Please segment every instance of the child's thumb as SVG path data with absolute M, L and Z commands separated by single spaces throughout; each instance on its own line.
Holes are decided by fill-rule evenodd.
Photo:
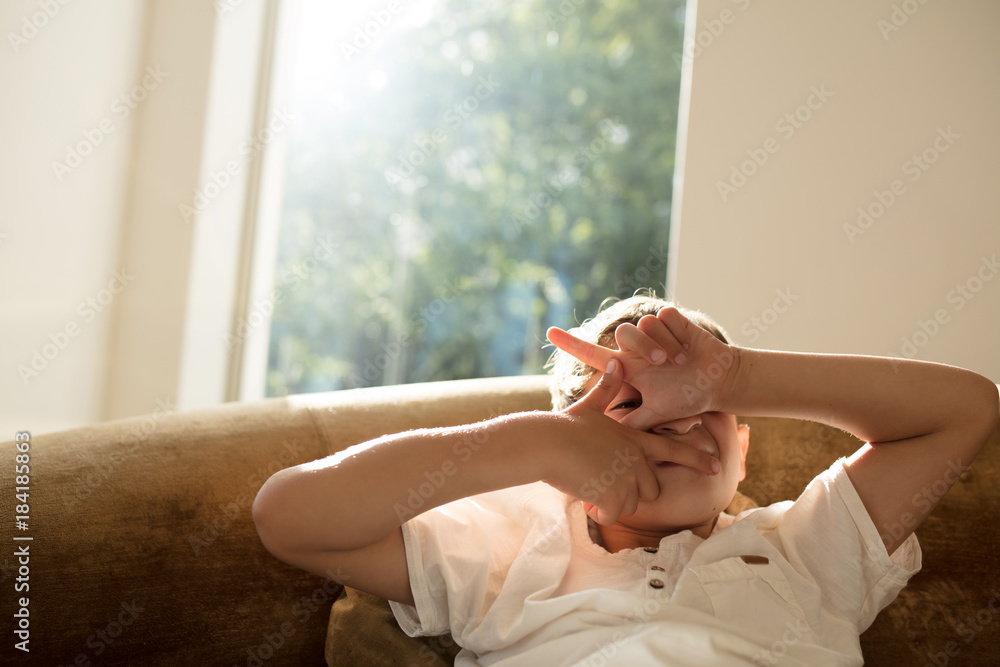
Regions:
M 603 413 L 608 407 L 617 395 L 621 388 L 623 380 L 620 362 L 612 357 L 608 362 L 605 370 L 599 381 L 578 404 L 585 406 Z

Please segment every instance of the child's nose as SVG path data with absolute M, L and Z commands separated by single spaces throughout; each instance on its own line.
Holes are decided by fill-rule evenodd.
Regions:
M 702 424 L 701 414 L 674 420 L 667 422 L 663 422 L 654 427 L 654 430 L 659 433 L 667 432 L 682 435 L 687 433 L 696 427 Z

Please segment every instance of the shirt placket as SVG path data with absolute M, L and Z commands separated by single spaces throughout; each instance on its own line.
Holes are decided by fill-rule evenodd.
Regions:
M 667 571 L 663 564 L 663 554 L 659 548 L 655 547 L 643 547 L 647 595 L 657 597 L 661 597 L 668 593 L 667 588 L 670 583 Z

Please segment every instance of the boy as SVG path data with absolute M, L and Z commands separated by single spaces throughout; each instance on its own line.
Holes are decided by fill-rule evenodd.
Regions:
M 919 524 L 933 507 L 912 502 L 919 490 L 970 464 L 995 427 L 998 410 L 996 385 L 969 371 L 933 363 L 872 357 L 775 352 L 734 347 L 708 318 L 656 299 L 633 296 L 603 312 L 581 331 L 586 340 L 554 328 L 548 335 L 557 348 L 553 392 L 556 412 L 519 413 L 461 427 L 421 430 L 380 438 L 324 459 L 278 472 L 265 484 L 254 503 L 254 517 L 264 545 L 280 559 L 318 574 L 338 570 L 356 587 L 389 599 L 400 625 L 411 635 L 450 633 L 463 648 L 456 665 L 756 664 L 841 665 L 862 665 L 859 636 L 921 566 L 916 536 L 895 530 L 879 536 L 878 527 Z M 811 419 L 847 430 L 869 443 L 816 478 L 797 499 L 731 516 L 723 512 L 744 475 L 750 432 L 736 424 L 735 414 Z M 405 501 L 430 471 L 445 471 L 443 485 L 415 517 Z

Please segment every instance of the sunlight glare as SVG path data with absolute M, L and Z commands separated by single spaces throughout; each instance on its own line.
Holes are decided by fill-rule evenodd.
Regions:
M 378 91 L 384 89 L 388 80 L 385 71 L 381 70 L 374 70 L 369 76 L 369 82 L 372 89 Z

